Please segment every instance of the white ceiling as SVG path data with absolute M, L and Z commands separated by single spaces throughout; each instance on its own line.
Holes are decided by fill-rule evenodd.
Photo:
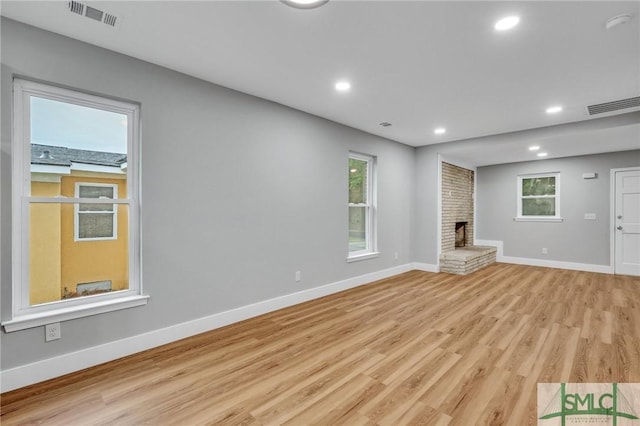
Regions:
M 586 105 L 640 96 L 640 1 L 509 2 L 357 1 L 332 0 L 318 9 L 302 10 L 291 8 L 278 1 L 113 1 L 84 3 L 123 18 L 118 29 L 69 13 L 66 1 L 2 1 L 0 11 L 4 16 L 157 64 L 413 146 L 420 146 L 594 119 L 586 114 Z M 625 129 L 616 128 L 615 134 L 626 138 L 622 143 L 605 149 L 596 134 L 585 137 L 593 142 L 577 143 L 564 135 L 559 140 L 563 149 L 549 152 L 549 158 L 640 147 L 640 118 Z M 507 147 L 487 142 L 457 154 L 478 165 L 531 159 L 523 143 Z M 492 26 L 499 18 L 514 14 L 520 16 L 520 25 L 507 32 L 496 32 Z M 604 25 L 608 17 L 630 12 L 631 22 L 606 31 Z M 353 86 L 349 93 L 338 93 L 332 88 L 337 79 L 348 79 Z M 557 115 L 545 114 L 546 107 L 560 103 L 565 110 Z M 440 126 L 448 128 L 445 135 L 434 135 L 433 128 Z M 393 123 L 389 128 L 378 125 L 384 121 Z

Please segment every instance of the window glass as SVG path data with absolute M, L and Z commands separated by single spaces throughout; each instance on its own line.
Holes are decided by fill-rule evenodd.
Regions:
M 366 207 L 359 207 L 349 206 L 349 251 L 352 252 L 366 250 L 367 246 L 366 235 L 367 224 L 366 223 Z
M 548 195 L 555 195 L 555 177 L 551 176 L 547 176 L 549 177 L 531 178 L 522 179 L 522 195 L 525 196 Z
M 358 204 L 367 202 L 367 177 L 368 162 L 366 161 L 350 158 L 349 161 L 349 203 Z
M 128 222 L 121 219 L 128 216 L 128 205 L 117 205 L 120 221 L 119 225 L 118 239 L 103 241 L 74 242 L 73 226 L 74 204 L 60 203 L 30 203 L 29 254 L 29 305 L 35 305 L 129 289 L 129 247 L 126 229 Z M 106 216 L 99 224 L 113 233 L 113 222 Z M 90 238 L 106 235 L 88 234 L 92 230 L 87 226 L 85 237 Z M 106 282 L 110 284 L 100 284 L 96 290 L 85 284 Z
M 550 173 L 537 175 L 521 176 L 518 177 L 518 194 L 519 198 L 518 203 L 518 218 L 525 219 L 530 218 L 534 220 L 561 219 L 559 215 L 559 173 Z
M 523 206 L 523 216 L 555 216 L 555 199 L 541 198 L 531 198 L 522 200 Z
M 348 189 L 348 249 L 349 257 L 353 258 L 375 252 L 375 213 L 374 165 L 375 161 L 374 157 L 354 153 L 349 156 L 348 169 L 349 184 Z

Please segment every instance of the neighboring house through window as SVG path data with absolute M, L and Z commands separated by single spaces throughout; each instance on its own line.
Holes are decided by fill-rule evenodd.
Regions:
M 117 239 L 117 212 L 116 205 L 107 203 L 105 204 L 86 204 L 80 203 L 75 205 L 76 219 L 75 217 L 74 236 L 76 241 L 89 241 Z M 89 198 L 109 200 L 118 198 L 118 184 L 107 184 L 80 182 L 76 182 L 75 198 Z
M 517 215 L 516 220 L 561 221 L 560 210 L 560 173 L 542 173 L 544 174 L 524 175 L 518 176 L 518 198 Z
M 7 332 L 145 304 L 148 297 L 142 295 L 140 276 L 139 201 L 139 105 L 20 79 L 14 79 L 12 161 L 13 211 L 12 318 L 2 323 Z
M 376 190 L 375 167 L 375 157 L 351 152 L 349 156 L 348 215 L 348 261 L 353 261 L 378 256 L 376 244 Z

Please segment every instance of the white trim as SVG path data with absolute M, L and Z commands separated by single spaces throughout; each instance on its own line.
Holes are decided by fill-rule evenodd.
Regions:
M 514 221 L 523 222 L 563 222 L 564 219 L 562 217 L 558 217 L 554 216 L 555 217 L 535 216 L 526 216 L 522 217 L 514 217 L 513 219 Z
M 591 272 L 609 274 L 613 274 L 613 268 L 609 265 L 603 265 L 587 264 L 552 260 L 506 256 L 504 254 L 504 248 L 503 241 L 493 240 L 478 240 L 475 244 L 485 246 L 492 246 L 497 248 L 496 259 L 497 262 L 504 263 L 553 268 Z
M 613 272 L 611 267 L 607 265 L 599 265 L 578 263 L 530 258 L 524 258 L 503 256 L 498 262 L 523 265 L 536 266 L 561 269 L 582 271 L 608 274 L 612 274 Z
M 147 295 L 132 295 L 134 296 L 123 297 L 91 303 L 87 303 L 77 306 L 67 306 L 53 310 L 19 316 L 15 319 L 1 323 L 7 333 L 40 326 L 47 324 L 75 319 L 98 314 L 139 306 L 146 305 L 149 298 Z
M 5 392 L 77 371 L 175 341 L 294 305 L 367 284 L 412 270 L 414 264 L 410 263 L 366 274 L 306 290 L 277 297 L 175 325 L 115 341 L 9 369 L 0 372 L 0 392 Z
M 69 166 L 50 165 L 36 164 L 31 164 L 31 173 L 44 173 L 62 175 L 70 175 L 71 171 Z
M 81 163 L 72 162 L 70 169 L 72 171 L 80 171 L 89 172 L 104 173 L 122 175 L 126 175 L 126 171 L 125 171 L 119 166 L 110 166 Z
M 427 272 L 431 272 L 436 273 L 440 272 L 439 267 L 439 265 L 435 264 L 430 264 L 417 262 L 413 262 L 415 263 L 412 263 L 412 269 Z
M 350 256 L 346 259 L 347 263 L 350 263 L 379 257 L 380 253 L 381 252 L 366 252 L 365 254 L 353 255 Z M 358 252 L 353 252 L 356 253 Z
M 624 168 L 610 169 L 610 263 L 612 271 L 611 273 L 615 274 L 615 230 L 616 219 L 615 215 L 616 199 L 616 172 L 636 171 L 640 170 L 640 167 L 628 167 Z
M 443 158 L 441 154 L 437 154 L 437 179 L 436 183 L 437 187 L 437 198 L 436 202 L 437 214 L 437 235 L 436 242 L 437 248 L 436 255 L 437 269 L 439 270 L 441 251 L 442 253 L 442 184 L 442 169 Z
M 66 204 L 76 204 L 80 203 L 85 204 L 106 204 L 105 199 L 87 198 L 77 198 L 55 197 L 29 197 L 28 201 L 31 203 L 43 203 Z M 108 204 L 132 204 L 133 200 L 128 198 L 123 198 L 119 199 L 108 199 Z
M 503 245 L 503 241 L 495 240 L 476 240 L 474 245 L 496 247 L 497 250 L 496 255 L 496 261 L 500 261 L 501 258 L 504 257 Z
M 47 173 L 63 175 L 70 175 L 73 171 L 77 171 L 101 173 L 105 173 L 117 175 L 126 175 L 126 162 L 124 168 L 121 166 L 112 166 L 98 165 L 83 163 L 72 162 L 70 166 L 62 165 L 38 164 L 31 164 L 31 173 Z

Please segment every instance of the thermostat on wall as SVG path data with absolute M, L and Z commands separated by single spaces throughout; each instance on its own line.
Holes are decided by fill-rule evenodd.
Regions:
M 593 179 L 597 178 L 597 173 L 595 172 L 591 172 L 587 173 L 583 173 L 582 176 L 583 179 Z

